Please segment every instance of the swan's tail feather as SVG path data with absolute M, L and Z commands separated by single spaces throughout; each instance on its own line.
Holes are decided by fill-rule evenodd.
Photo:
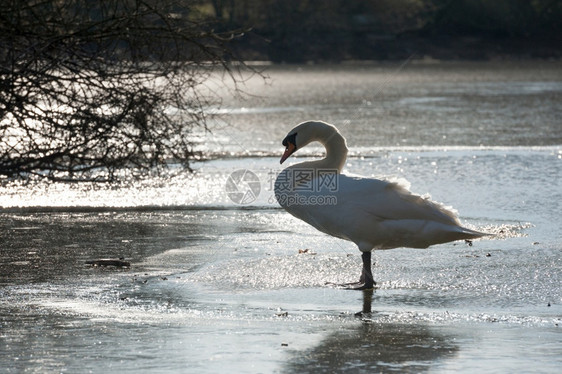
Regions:
M 458 240 L 471 240 L 491 235 L 491 234 L 484 233 L 462 227 L 463 226 L 453 226 L 454 228 L 450 226 L 443 230 L 439 230 L 435 231 L 433 235 L 428 235 L 429 241 L 425 242 L 425 247 L 435 244 L 457 241 Z
M 474 239 L 487 236 L 494 236 L 492 235 L 494 234 L 481 232 L 470 229 L 464 227 L 460 227 L 460 231 L 459 234 L 460 234 L 467 237 L 459 238 L 462 239 Z
M 487 236 L 491 236 L 492 234 L 485 233 L 466 228 L 461 226 L 457 226 L 454 230 L 444 232 L 436 242 L 444 243 L 445 242 L 450 242 L 460 240 L 471 240 Z

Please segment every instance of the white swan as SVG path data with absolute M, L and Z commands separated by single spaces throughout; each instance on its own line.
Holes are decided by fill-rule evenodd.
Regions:
M 327 234 L 354 242 L 362 253 L 363 267 L 359 283 L 348 284 L 348 288 L 361 290 L 374 288 L 375 284 L 371 269 L 371 251 L 375 249 L 389 249 L 399 247 L 425 248 L 431 245 L 457 240 L 478 238 L 487 234 L 474 231 L 461 226 L 455 214 L 440 204 L 414 194 L 399 184 L 388 181 L 341 174 L 348 152 L 345 139 L 333 125 L 318 121 L 309 121 L 300 124 L 291 130 L 282 142 L 286 149 L 280 161 L 282 163 L 293 153 L 314 141 L 318 141 L 326 147 L 326 158 L 319 160 L 300 163 L 284 169 L 278 176 L 275 183 L 275 195 L 281 206 L 291 214 Z

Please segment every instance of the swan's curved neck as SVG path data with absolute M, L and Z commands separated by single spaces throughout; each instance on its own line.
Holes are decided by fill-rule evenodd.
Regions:
M 348 150 L 345 139 L 336 129 L 329 128 L 324 131 L 317 133 L 313 141 L 318 141 L 326 148 L 326 157 L 320 160 L 305 162 L 294 166 L 307 167 L 318 169 L 335 169 L 339 173 L 341 172 L 346 161 Z

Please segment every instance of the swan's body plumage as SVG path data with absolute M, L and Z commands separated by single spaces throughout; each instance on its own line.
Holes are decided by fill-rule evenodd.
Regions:
M 411 193 L 406 186 L 391 181 L 341 174 L 347 155 L 347 146 L 345 140 L 334 126 L 318 121 L 309 121 L 299 125 L 289 132 L 283 143 L 287 148 L 281 162 L 297 150 L 314 141 L 318 141 L 326 147 L 326 159 L 304 162 L 288 167 L 278 175 L 275 185 L 275 194 L 280 205 L 291 214 L 327 234 L 354 242 L 363 253 L 368 253 L 369 266 L 367 278 L 370 274 L 370 252 L 375 249 L 388 249 L 400 247 L 426 248 L 431 245 L 464 239 L 471 239 L 486 235 L 461 226 L 455 213 L 441 204 Z M 364 267 L 362 278 L 364 284 L 366 272 Z
M 468 239 L 481 236 L 474 232 L 461 227 L 454 213 L 443 206 L 428 199 L 412 194 L 398 183 L 382 180 L 337 174 L 333 177 L 337 179 L 337 190 L 332 191 L 326 188 L 316 189 L 323 182 L 316 178 L 312 180 L 312 191 L 293 191 L 287 195 L 282 205 L 289 213 L 327 234 L 354 242 L 361 251 L 370 251 L 374 249 L 390 249 L 400 247 L 425 248 L 431 245 L 461 239 Z M 296 194 L 305 204 L 297 204 Z

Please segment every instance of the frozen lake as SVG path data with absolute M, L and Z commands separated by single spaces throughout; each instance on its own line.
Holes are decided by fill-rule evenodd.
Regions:
M 196 174 L 176 173 L 170 178 L 158 177 L 109 185 L 4 182 L 0 189 L 0 366 L 3 372 L 192 372 L 289 373 L 342 372 L 557 372 L 562 362 L 562 219 L 562 64 L 552 62 L 333 66 L 270 67 L 268 83 L 256 77 L 247 81 L 245 90 L 258 96 L 245 100 L 225 98 L 223 112 L 231 127 L 216 122 L 210 134 L 200 134 L 200 149 L 212 154 L 214 160 L 195 164 Z M 401 249 L 375 252 L 373 272 L 379 287 L 372 293 L 328 288 L 325 283 L 355 281 L 361 266 L 360 254 L 353 244 L 324 235 L 281 210 L 273 198 L 271 182 L 280 170 L 281 140 L 294 125 L 308 119 L 322 119 L 339 127 L 351 150 L 345 171 L 366 176 L 392 176 L 408 180 L 412 191 L 454 207 L 467 227 L 495 233 L 495 238 L 438 245 L 425 250 Z M 233 201 L 225 182 L 235 170 L 251 170 L 260 182 L 259 195 L 242 205 Z M 89 259 L 123 257 L 132 264 L 130 269 L 94 268 L 84 265 Z M 312 147 L 290 163 L 320 155 L 321 149 Z

